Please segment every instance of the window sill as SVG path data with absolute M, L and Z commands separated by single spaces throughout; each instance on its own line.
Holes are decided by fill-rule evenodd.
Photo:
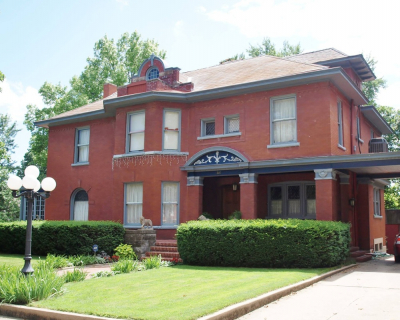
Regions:
M 84 166 L 89 165 L 89 162 L 83 162 L 79 163 L 75 163 L 71 164 L 72 167 L 79 166 Z
M 382 216 L 374 215 L 373 217 L 377 219 L 382 219 L 383 217 Z
M 237 136 L 241 136 L 241 132 L 234 132 L 236 133 L 221 134 L 217 135 L 213 135 L 197 137 L 197 140 L 203 140 L 219 138 L 228 137 Z
M 170 151 L 149 151 L 145 152 L 133 152 L 124 154 L 116 155 L 113 156 L 113 159 L 136 156 L 149 155 L 173 155 L 184 156 L 188 156 L 189 154 L 188 152 Z
M 300 146 L 300 143 L 298 142 L 295 142 L 291 143 L 281 144 L 277 144 L 267 145 L 267 147 L 268 149 L 277 148 L 291 147 L 295 147 Z
M 338 143 L 338 148 L 339 148 L 345 151 L 347 150 L 345 147 L 339 144 Z
M 153 226 L 153 229 L 154 230 L 161 230 L 159 229 L 168 230 L 176 230 L 178 226 L 176 225 L 173 225 L 169 226 Z M 123 227 L 129 229 L 141 229 L 141 225 L 131 224 L 124 224 Z M 148 228 L 142 229 L 144 230 L 152 230 L 152 229 Z

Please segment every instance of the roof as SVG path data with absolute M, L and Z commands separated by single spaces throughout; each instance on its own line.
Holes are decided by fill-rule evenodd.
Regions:
M 347 55 L 333 48 L 330 48 L 301 54 L 299 54 L 283 58 L 288 60 L 306 63 L 316 63 L 318 62 L 331 60 L 335 59 L 348 57 Z
M 264 55 L 258 57 L 236 61 L 193 71 L 186 72 L 181 74 L 181 81 L 186 82 L 190 78 L 194 85 L 194 91 L 199 91 L 223 87 L 244 83 L 277 78 L 304 73 L 320 70 L 327 69 L 328 67 L 312 64 L 288 60 L 273 56 Z
M 52 118 L 34 123 L 39 126 L 58 125 L 68 123 L 109 116 L 115 112 L 115 108 L 153 101 L 194 102 L 220 98 L 242 94 L 305 84 L 322 81 L 330 81 L 335 84 L 344 95 L 359 105 L 368 102 L 363 94 L 341 67 L 335 67 L 312 63 L 313 61 L 331 59 L 341 59 L 349 57 L 333 48 L 284 58 L 266 55 L 227 63 L 187 72 L 180 73 L 180 83 L 191 82 L 195 85 L 191 92 L 179 92 L 175 90 L 152 91 L 117 97 L 116 93 L 106 98 L 56 116 Z
M 111 95 L 105 98 L 83 106 L 77 108 L 60 114 L 53 117 L 49 119 L 56 119 L 74 116 L 89 113 L 91 113 L 95 111 L 104 110 L 104 100 L 115 98 L 117 97 L 117 92 L 116 92 Z

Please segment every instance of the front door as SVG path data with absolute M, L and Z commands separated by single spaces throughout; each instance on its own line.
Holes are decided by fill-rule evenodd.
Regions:
M 222 208 L 223 218 L 226 219 L 235 211 L 239 211 L 240 209 L 240 192 L 239 185 L 237 185 L 237 189 L 235 192 L 231 183 L 230 185 L 226 185 L 222 186 Z

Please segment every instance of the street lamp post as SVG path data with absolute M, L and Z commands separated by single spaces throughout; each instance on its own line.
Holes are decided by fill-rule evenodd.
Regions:
M 34 271 L 31 265 L 31 261 L 32 257 L 31 254 L 32 232 L 32 214 L 34 198 L 38 196 L 44 199 L 50 198 L 50 192 L 54 190 L 56 186 L 56 183 L 54 179 L 49 177 L 44 178 L 41 184 L 37 178 L 39 175 L 39 169 L 35 166 L 28 166 L 25 170 L 25 177 L 21 180 L 18 176 L 10 175 L 6 185 L 12 190 L 12 195 L 14 198 L 25 197 L 28 202 L 27 225 L 26 235 L 25 252 L 24 258 L 25 262 L 24 266 L 21 271 L 25 275 L 33 273 Z M 37 192 L 41 188 L 45 191 L 45 196 Z M 22 185 L 26 190 L 18 192 Z

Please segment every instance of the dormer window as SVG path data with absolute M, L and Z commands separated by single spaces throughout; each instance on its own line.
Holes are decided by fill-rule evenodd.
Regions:
M 152 67 L 154 68 L 149 69 L 147 73 L 147 80 L 157 79 L 159 76 L 159 71 L 156 67 Z

